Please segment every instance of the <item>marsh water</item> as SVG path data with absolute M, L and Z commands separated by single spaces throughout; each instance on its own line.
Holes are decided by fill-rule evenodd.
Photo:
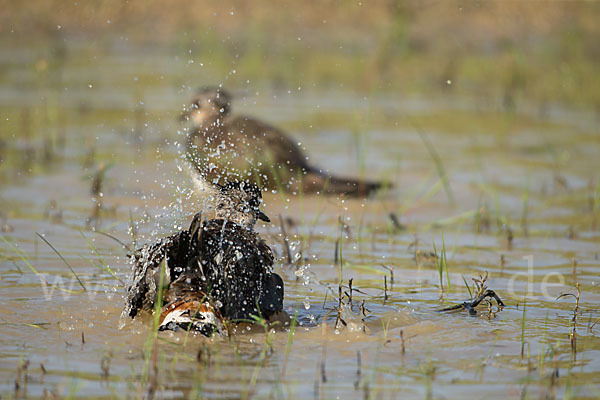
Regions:
M 361 95 L 338 88 L 302 87 L 256 87 L 250 82 L 236 85 L 233 111 L 262 118 L 291 133 L 306 149 L 312 162 L 333 173 L 387 180 L 394 186 L 366 200 L 279 193 L 265 193 L 264 209 L 273 222 L 257 228 L 278 255 L 275 269 L 285 280 L 285 309 L 297 321 L 294 327 L 252 328 L 228 338 L 205 338 L 182 332 L 153 334 L 149 320 L 118 325 L 129 268 L 127 247 L 135 247 L 185 227 L 206 204 L 194 191 L 181 157 L 185 131 L 177 116 L 197 85 L 215 82 L 226 84 L 236 70 L 212 77 L 196 65 L 161 48 L 124 47 L 96 56 L 93 49 L 80 48 L 57 70 L 49 60 L 35 60 L 45 49 L 5 50 L 0 82 L 2 244 L 0 248 L 0 397 L 143 397 L 371 398 L 597 398 L 600 394 L 600 287 L 600 176 L 598 115 L 561 105 L 528 103 L 525 98 L 512 108 L 503 99 L 447 89 L 434 98 L 396 93 Z M 468 300 L 476 279 L 487 276 L 485 284 L 504 300 L 505 308 L 481 303 L 476 316 L 466 311 L 440 314 L 439 309 Z M 342 293 L 344 306 L 337 325 L 339 285 L 349 294 L 352 279 L 352 306 Z M 440 274 L 439 261 L 444 253 L 447 263 Z

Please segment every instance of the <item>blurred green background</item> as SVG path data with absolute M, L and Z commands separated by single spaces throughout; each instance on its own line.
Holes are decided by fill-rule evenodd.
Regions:
M 122 0 L 104 1 L 22 1 L 6 0 L 0 2 L 1 80 L 14 79 L 3 73 L 8 64 L 27 58 L 25 74 L 46 74 L 50 82 L 71 77 L 57 76 L 64 63 L 88 63 L 118 51 L 169 54 L 171 62 L 192 63 L 187 75 L 173 84 L 227 83 L 227 87 L 265 87 L 288 90 L 309 89 L 326 90 L 332 88 L 367 93 L 380 92 L 432 94 L 448 91 L 497 99 L 507 108 L 518 107 L 520 99 L 527 98 L 543 106 L 556 102 L 600 111 L 600 3 L 596 1 L 370 1 L 188 1 Z M 137 65 L 145 86 L 163 80 L 160 63 L 152 67 Z

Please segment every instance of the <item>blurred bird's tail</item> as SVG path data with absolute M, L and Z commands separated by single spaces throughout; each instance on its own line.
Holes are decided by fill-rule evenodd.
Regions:
M 350 178 L 344 178 L 328 175 L 320 171 L 310 171 L 302 178 L 302 188 L 305 193 L 311 193 L 322 192 L 326 194 L 341 194 L 352 197 L 366 197 L 380 189 L 393 186 L 388 183 L 377 181 L 373 181 Z

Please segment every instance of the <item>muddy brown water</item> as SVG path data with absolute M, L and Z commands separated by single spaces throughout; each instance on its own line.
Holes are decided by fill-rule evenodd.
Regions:
M 430 99 L 384 95 L 367 97 L 343 91 L 242 89 L 233 109 L 263 118 L 286 129 L 305 146 L 313 162 L 335 172 L 390 180 L 395 187 L 367 200 L 269 193 L 265 197 L 265 211 L 275 223 L 257 227 L 279 256 L 275 269 L 286 281 L 285 309 L 299 321 L 295 330 L 254 328 L 229 338 L 206 339 L 183 333 L 160 333 L 155 341 L 148 321 L 136 321 L 118 329 L 128 271 L 127 250 L 99 230 L 131 245 L 134 238 L 138 245 L 186 226 L 195 212 L 206 206 L 193 189 L 181 161 L 182 128 L 175 119 L 195 82 L 181 84 L 181 74 L 190 71 L 183 60 L 151 64 L 160 58 L 139 54 L 140 72 L 119 51 L 90 63 L 66 62 L 61 91 L 41 80 L 25 54 L 6 64 L 0 86 L 0 114 L 2 118 L 1 215 L 4 240 L 0 248 L 0 392 L 3 397 L 45 396 L 139 397 L 151 394 L 167 398 L 191 397 L 326 398 L 356 397 L 477 398 L 599 397 L 600 389 L 600 313 L 600 220 L 600 133 L 595 115 L 558 106 L 537 107 L 524 102 L 517 113 L 505 112 L 500 102 L 456 94 Z M 465 311 L 443 315 L 435 310 L 470 298 L 464 283 L 488 273 L 487 285 L 507 303 L 503 310 L 483 304 L 475 317 Z M 334 252 L 341 241 L 343 283 L 353 280 L 353 309 L 343 311 L 344 326 L 335 327 L 340 266 L 334 263 Z M 441 160 L 451 193 L 446 192 L 438 169 L 419 132 L 427 136 Z M 106 167 L 100 201 L 90 195 L 91 181 L 102 164 Z M 285 221 L 294 265 L 287 265 L 278 215 Z M 446 249 L 448 270 L 440 276 L 432 251 Z M 51 241 L 83 282 L 85 292 L 63 261 L 35 233 Z M 574 296 L 555 299 L 562 293 L 577 294 L 576 283 L 581 291 L 575 328 L 573 322 Z M 388 214 L 395 212 L 404 229 L 395 228 Z M 44 286 L 28 264 L 55 287 Z M 45 137 L 52 138 L 53 148 L 45 153 Z M 569 338 L 575 330 L 575 352 Z M 97 201 L 103 209 L 94 217 Z M 346 226 L 340 237 L 340 217 Z M 364 300 L 365 316 L 359 309 Z

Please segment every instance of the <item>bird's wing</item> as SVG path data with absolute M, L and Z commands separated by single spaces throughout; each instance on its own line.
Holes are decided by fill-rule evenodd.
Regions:
M 164 263 L 164 275 L 162 279 L 163 289 L 167 286 L 181 274 L 192 258 L 198 257 L 196 240 L 202 231 L 203 224 L 201 220 L 201 213 L 197 213 L 194 217 L 189 229 L 161 239 L 154 243 L 144 245 L 132 259 L 133 264 L 132 268 L 133 272 L 132 280 L 127 290 L 126 304 L 121 316 L 134 318 L 140 310 L 151 311 L 154 305 L 158 288 L 161 282 L 161 272 Z
M 121 316 L 123 318 L 127 317 L 134 318 L 138 313 L 142 309 L 150 311 L 154 303 L 157 289 L 157 284 L 155 276 L 160 273 L 161 267 L 166 258 L 167 251 L 171 244 L 173 237 L 168 237 L 160 240 L 152 244 L 146 244 L 139 250 L 138 254 L 132 257 L 132 268 L 133 274 L 131 282 L 127 289 L 126 304 Z
M 271 125 L 253 118 L 240 116 L 232 120 L 230 126 L 245 134 L 250 140 L 255 139 L 264 158 L 265 157 L 274 164 L 283 164 L 293 169 L 302 168 L 308 168 L 308 166 L 304 152 L 293 138 L 287 134 Z M 254 139 L 253 135 L 257 135 Z

